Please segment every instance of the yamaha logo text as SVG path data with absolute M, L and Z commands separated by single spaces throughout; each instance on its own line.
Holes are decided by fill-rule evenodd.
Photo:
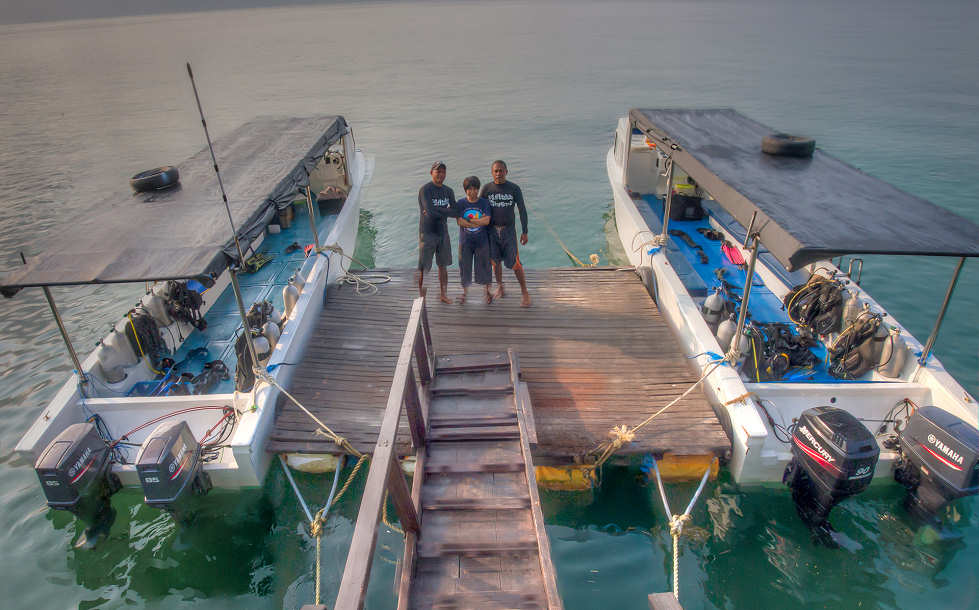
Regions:
M 68 476 L 73 477 L 89 458 L 92 454 L 92 448 L 88 446 L 85 450 L 68 471 Z
M 955 451 L 951 448 L 940 441 L 932 434 L 929 434 L 927 438 L 929 444 L 933 445 L 935 448 L 957 464 L 962 465 L 964 460 L 963 456 Z

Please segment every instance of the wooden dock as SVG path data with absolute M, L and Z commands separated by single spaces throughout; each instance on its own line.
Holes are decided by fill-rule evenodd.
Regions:
M 520 356 L 522 380 L 527 383 L 534 410 L 538 443 L 534 450 L 536 463 L 562 462 L 595 448 L 615 425 L 635 425 L 687 389 L 698 379 L 666 322 L 634 271 L 610 268 L 526 270 L 533 307 L 520 308 L 519 288 L 510 271 L 506 272 L 507 297 L 486 305 L 475 286 L 466 305 L 443 304 L 430 297 L 438 293 L 434 272 L 426 280 L 430 296 L 426 303 L 438 356 L 515 350 Z M 401 340 L 417 290 L 410 270 L 389 271 L 391 282 L 380 285 L 377 295 L 357 295 L 350 286 L 333 287 L 303 361 L 298 364 L 291 392 L 308 408 L 361 451 L 373 452 L 398 358 Z M 659 453 L 724 455 L 732 445 L 703 393 L 696 390 L 639 432 L 635 441 L 622 448 L 618 454 Z M 289 403 L 281 406 L 267 449 L 272 452 L 336 453 L 333 442 L 316 434 L 309 418 Z M 397 450 L 403 455 L 411 453 L 409 427 L 401 422 Z M 450 296 L 459 294 L 458 274 L 450 270 Z

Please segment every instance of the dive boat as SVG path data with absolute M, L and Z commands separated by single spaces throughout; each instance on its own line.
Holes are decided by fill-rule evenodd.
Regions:
M 952 499 L 979 492 L 979 439 L 976 401 L 930 353 L 965 258 L 979 256 L 979 227 L 964 218 L 876 179 L 816 148 L 812 139 L 783 135 L 731 109 L 633 109 L 619 121 L 605 162 L 613 193 L 616 230 L 624 250 L 702 378 L 702 387 L 733 443 L 729 469 L 740 485 L 784 483 L 790 486 L 800 514 L 811 526 L 825 525 L 828 512 L 837 501 L 865 489 L 872 479 L 896 481 L 908 488 L 908 509 L 923 519 L 935 519 Z M 860 286 L 861 259 L 843 256 L 874 254 L 957 257 L 958 263 L 932 333 L 924 346 Z
M 113 491 L 122 486 L 142 486 L 148 504 L 176 512 L 184 496 L 201 495 L 212 487 L 233 489 L 261 485 L 271 459 L 264 449 L 278 401 L 305 349 L 310 329 L 322 310 L 327 287 L 347 273 L 357 236 L 361 201 L 373 171 L 373 160 L 356 147 L 351 129 L 341 115 L 306 118 L 261 118 L 248 122 L 179 165 L 133 177 L 134 192 L 108 193 L 89 222 L 69 228 L 61 249 L 24 259 L 24 267 L 0 278 L 4 296 L 39 287 L 44 291 L 76 368 L 23 436 L 14 451 L 35 465 L 49 504 L 95 520 Z M 84 361 L 79 361 L 51 295 L 50 286 L 139 282 L 137 300 Z M 251 366 L 253 353 L 261 368 Z

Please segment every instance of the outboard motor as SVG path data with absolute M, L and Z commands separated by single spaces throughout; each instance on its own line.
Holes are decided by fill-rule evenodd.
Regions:
M 87 526 L 80 544 L 93 543 L 97 534 L 107 532 L 115 517 L 109 498 L 122 487 L 117 476 L 110 472 L 111 460 L 111 451 L 92 422 L 72 424 L 49 443 L 35 464 L 35 469 L 50 508 L 69 511 Z
M 979 493 L 979 431 L 954 415 L 934 406 L 924 406 L 916 410 L 899 434 L 901 458 L 895 463 L 894 478 L 909 490 L 905 504 L 911 514 L 925 522 L 936 522 L 939 514 L 951 500 Z
M 866 489 L 873 477 L 880 450 L 873 433 L 849 412 L 835 407 L 823 406 L 803 411 L 792 434 L 792 458 L 783 475 L 783 482 L 792 489 L 792 497 L 801 518 L 811 527 L 825 534 L 833 531 L 827 519 L 832 508 L 839 502 Z
M 201 450 L 185 420 L 160 423 L 142 444 L 136 463 L 138 473 L 147 505 L 168 511 L 177 519 L 186 516 L 193 508 L 197 498 L 206 494 L 211 488 L 210 478 L 202 469 Z

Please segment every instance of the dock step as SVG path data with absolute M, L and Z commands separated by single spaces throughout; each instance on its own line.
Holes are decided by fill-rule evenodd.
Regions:
M 442 374 L 456 372 L 463 372 L 480 371 L 498 368 L 505 369 L 509 367 L 509 361 L 505 352 L 484 354 L 465 354 L 441 356 L 437 358 L 436 367 L 436 374 Z
M 426 474 L 437 473 L 470 473 L 523 472 L 525 467 L 519 447 L 511 441 L 489 441 L 447 442 L 433 443 L 429 445 L 428 454 L 424 466 Z
M 433 596 L 421 596 L 412 607 L 417 608 L 450 609 L 500 607 L 506 608 L 537 609 L 546 607 L 546 601 L 542 592 L 536 591 L 469 591 L 471 592 L 445 593 Z
M 517 415 L 514 413 L 500 415 L 456 416 L 433 417 L 430 421 L 430 428 L 472 427 L 487 426 L 512 425 L 516 423 Z
M 518 426 L 515 421 L 513 424 L 507 425 L 469 426 L 461 427 L 433 428 L 429 433 L 429 441 L 436 441 L 491 440 L 519 439 L 520 435 Z
M 424 510 L 512 510 L 530 508 L 530 499 L 528 495 L 523 497 L 468 498 L 449 498 L 433 501 L 426 501 L 422 503 Z
M 506 385 L 477 385 L 479 386 L 461 387 L 433 387 L 431 391 L 432 397 L 463 396 L 484 395 L 504 395 L 511 394 L 513 390 L 512 386 Z

